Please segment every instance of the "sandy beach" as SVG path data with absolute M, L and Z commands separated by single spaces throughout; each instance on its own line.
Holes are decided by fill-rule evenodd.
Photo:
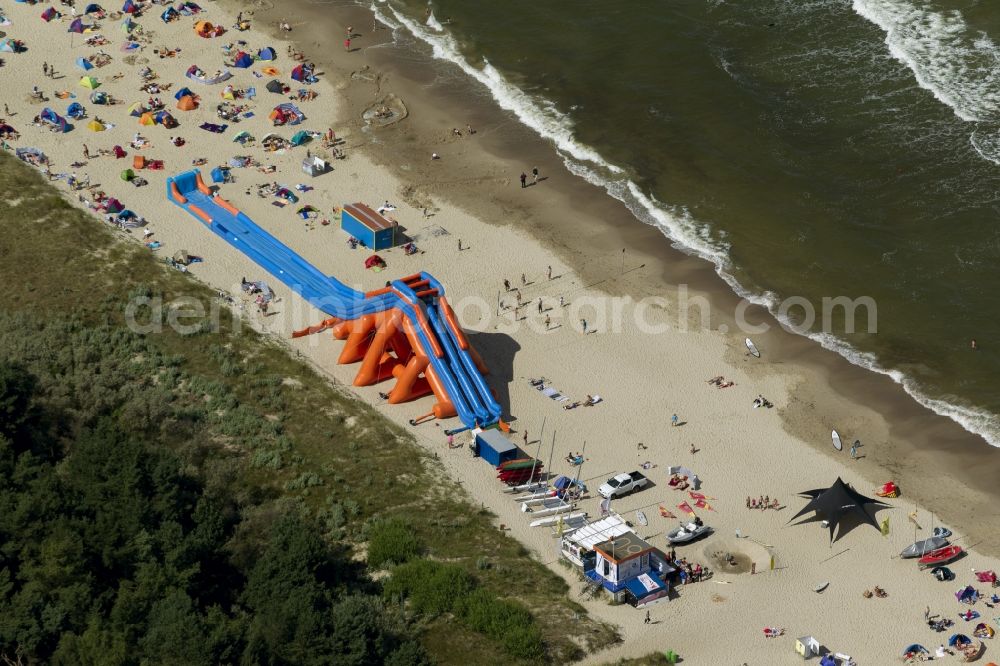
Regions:
M 489 380 L 514 427 L 511 437 L 558 474 L 577 475 L 592 489 L 580 508 L 597 517 L 600 503 L 593 490 L 611 474 L 642 468 L 655 485 L 613 503 L 612 509 L 633 522 L 638 509 L 650 519 L 637 533 L 659 548 L 678 521 L 660 516 L 660 505 L 678 515 L 687 493 L 669 488 L 667 467 L 681 464 L 697 472 L 712 509 L 698 512 L 716 533 L 677 552 L 716 570 L 711 580 L 679 587 L 674 598 L 651 608 L 651 625 L 633 607 L 579 597 L 588 612 L 620 627 L 624 641 L 614 649 L 590 656 L 588 664 L 672 649 L 692 664 L 795 664 L 794 638 L 808 635 L 863 664 L 890 664 L 912 642 L 934 648 L 955 632 L 935 633 L 924 622 L 924 608 L 955 621 L 955 631 L 971 632 L 953 592 L 975 581 L 969 570 L 1000 569 L 1000 510 L 996 501 L 997 451 L 915 403 L 892 384 L 779 329 L 754 337 L 762 358 L 748 355 L 732 315 L 738 300 L 703 262 L 671 250 L 658 231 L 637 222 L 621 204 L 566 171 L 547 145 L 479 96 L 462 102 L 468 83 L 436 77 L 428 55 L 399 62 L 384 25 L 373 34 L 371 13 L 354 8 L 257 11 L 245 32 L 233 29 L 239 7 L 205 3 L 202 13 L 163 23 L 162 6 L 150 5 L 132 33 L 136 49 L 124 52 L 123 16 L 83 19 L 100 27 L 79 35 L 67 32 L 72 16 L 42 21 L 42 5 L 7 6 L 7 36 L 25 41 L 26 52 L 5 54 L 0 81 L 7 122 L 20 134 L 9 148 L 35 147 L 48 156 L 54 185 L 85 206 L 100 189 L 148 221 L 146 227 L 122 232 L 130 242 L 157 242 L 164 259 L 182 250 L 203 260 L 188 267 L 192 276 L 232 295 L 249 324 L 272 334 L 340 384 L 350 386 L 357 368 L 336 364 L 342 344 L 326 333 L 291 340 L 291 333 L 325 317 L 165 198 L 165 179 L 204 159 L 203 175 L 237 156 L 250 156 L 260 167 L 234 168 L 219 193 L 321 270 L 359 289 L 372 291 L 391 279 L 425 270 L 441 280 L 472 342 L 491 369 Z M 386 405 L 380 385 L 352 390 L 408 429 L 503 527 L 572 584 L 575 595 L 586 589 L 575 572 L 559 563 L 558 538 L 551 528 L 531 528 L 489 465 L 469 455 L 467 434 L 450 450 L 442 431 L 458 420 L 410 427 L 407 420 L 429 411 L 430 398 L 403 405 Z M 890 535 L 862 525 L 834 544 L 819 524 L 787 525 L 805 503 L 796 493 L 829 485 L 839 477 L 869 497 L 884 481 L 897 481 L 903 492 L 878 519 L 889 518 Z M 353 202 L 393 206 L 391 214 L 419 250 L 408 257 L 399 247 L 379 252 L 388 266 L 379 274 L 365 269 L 366 250 L 350 249 L 334 208 Z M 898 555 L 901 549 L 945 523 L 969 554 L 953 565 L 957 579 L 943 584 Z M 152 95 L 141 90 L 143 67 L 150 67 L 161 99 L 180 127 L 141 126 L 128 108 Z M 320 140 L 267 153 L 260 142 L 271 131 L 288 140 L 299 130 L 336 133 L 340 160 Z M 298 126 L 273 127 L 267 115 L 302 87 L 315 91 L 315 99 L 294 102 L 307 118 Z M 63 134 L 31 123 L 46 106 L 62 116 L 73 101 L 83 105 L 88 115 Z M 268 281 L 278 297 L 265 318 L 240 296 L 240 278 Z M 384 128 L 366 123 L 361 114 L 386 102 L 390 94 L 404 101 L 408 116 Z M 316 65 L 318 81 L 308 87 L 293 81 L 288 39 Z M 727 574 L 710 562 L 719 550 L 743 553 L 754 561 L 757 573 Z M 256 95 L 231 100 L 242 108 L 238 122 L 220 120 L 215 111 L 226 85 Z M 139 188 L 119 177 L 137 155 L 163 162 L 163 169 L 135 171 L 149 183 Z M 239 50 L 253 54 L 270 45 L 278 58 L 240 69 L 225 65 Z M 829 446 L 831 429 L 863 442 L 857 461 Z M 223 84 L 204 85 L 184 75 L 194 63 L 209 74 L 228 69 L 234 76 Z M 272 182 L 296 191 L 300 202 L 281 206 L 257 189 Z M 299 167 L 308 152 L 330 158 L 331 171 L 312 179 Z M 79 81 L 86 74 L 120 104 L 98 107 Z M 196 110 L 177 110 L 174 94 L 186 85 L 201 98 Z M 765 495 L 779 500 L 781 510 L 748 510 L 744 500 Z M 570 400 L 552 401 L 529 383 L 541 377 Z M 214 39 L 195 34 L 195 21 L 209 21 L 227 31 Z M 103 51 L 111 62 L 84 72 L 75 62 Z M 128 156 L 84 158 L 84 143 L 92 154 L 121 145 Z M 543 180 L 523 189 L 518 175 L 538 166 Z M 273 77 L 289 85 L 289 93 L 270 93 L 264 87 Z M 602 397 L 594 407 L 563 408 L 589 395 Z M 516 295 L 504 289 L 504 279 L 519 289 L 525 305 L 515 313 Z M 354 27 L 350 52 L 341 44 L 348 20 Z M 316 216 L 303 220 L 295 211 L 304 204 L 317 208 Z M 564 460 L 581 450 L 586 460 L 579 469 Z M 243 130 L 257 139 L 251 146 L 232 141 Z M 764 638 L 763 627 L 783 627 L 785 636 Z M 887 591 L 886 599 L 862 596 L 876 585 Z M 721 390 L 706 380 L 720 376 L 733 385 Z M 772 409 L 752 407 L 759 394 L 774 404 Z M 992 625 L 995 613 L 981 603 L 976 607 Z M 96 116 L 108 127 L 102 132 L 87 129 Z M 68 175 L 92 188 L 70 190 Z M 218 133 L 199 128 L 202 123 L 228 126 Z M 108 38 L 105 45 L 85 45 L 96 34 Z M 997 659 L 990 644 L 981 661 Z M 146 145 L 132 148 L 137 131 Z

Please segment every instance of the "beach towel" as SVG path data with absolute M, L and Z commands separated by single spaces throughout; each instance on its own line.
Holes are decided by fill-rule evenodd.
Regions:
M 219 125 L 207 122 L 200 125 L 200 128 L 214 133 L 224 133 L 229 125 Z
M 542 393 L 551 399 L 560 402 L 569 400 L 568 397 L 558 392 L 556 389 L 549 387 L 541 390 Z

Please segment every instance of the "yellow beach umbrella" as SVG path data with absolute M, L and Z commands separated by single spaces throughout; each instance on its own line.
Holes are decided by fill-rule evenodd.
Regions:
M 100 132 L 106 129 L 104 125 L 96 120 L 92 120 L 87 126 L 89 130 L 96 132 Z
M 85 76 L 80 79 L 80 85 L 89 89 L 96 89 L 100 84 L 97 79 L 91 76 Z

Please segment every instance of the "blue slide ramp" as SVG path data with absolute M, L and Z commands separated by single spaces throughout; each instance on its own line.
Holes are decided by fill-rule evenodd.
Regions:
M 460 419 L 467 428 L 493 426 L 501 420 L 502 411 L 471 354 L 471 349 L 454 319 L 443 314 L 437 301 L 445 295 L 443 285 L 427 273 L 420 273 L 420 278 L 430 284 L 429 296 L 421 297 L 401 280 L 392 281 L 392 288 L 367 295 L 351 288 L 323 273 L 226 201 L 215 195 L 203 182 L 197 168 L 167 179 L 167 197 L 200 221 L 323 313 L 345 321 L 397 308 L 408 320 L 446 396 Z M 440 357 L 433 352 L 441 349 Z

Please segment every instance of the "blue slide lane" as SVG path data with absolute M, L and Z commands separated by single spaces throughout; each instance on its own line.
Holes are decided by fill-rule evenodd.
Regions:
M 167 197 L 203 222 L 188 206 L 193 205 L 209 216 L 212 222 L 208 227 L 264 269 L 279 279 L 313 306 L 331 316 L 346 320 L 397 308 L 409 319 L 434 371 L 465 427 L 496 425 L 503 411 L 493 397 L 485 380 L 468 352 L 462 350 L 435 303 L 426 304 L 404 283 L 397 280 L 391 284 L 400 294 L 391 292 L 370 298 L 320 271 L 242 213 L 233 214 L 198 189 L 196 183 L 197 169 L 169 178 L 167 182 Z M 440 359 L 433 354 L 434 345 L 420 321 L 417 308 L 425 315 L 443 355 Z M 445 288 L 427 273 L 420 274 L 443 297 Z M 172 184 L 187 200 L 187 204 L 177 201 L 172 194 Z

